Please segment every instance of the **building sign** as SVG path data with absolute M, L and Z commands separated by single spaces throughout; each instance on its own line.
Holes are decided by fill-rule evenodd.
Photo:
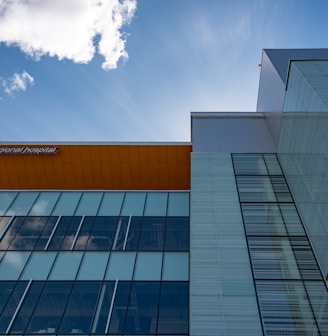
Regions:
M 0 147 L 0 155 L 3 154 L 47 154 L 57 154 L 58 152 L 58 148 L 56 147 L 30 147 L 26 146 L 28 147 Z

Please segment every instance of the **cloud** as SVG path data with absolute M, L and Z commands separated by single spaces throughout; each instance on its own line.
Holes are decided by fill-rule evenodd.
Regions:
M 30 74 L 25 71 L 21 72 L 23 73 L 16 73 L 11 77 L 6 79 L 2 78 L 1 79 L 4 90 L 8 95 L 12 96 L 14 91 L 24 91 L 26 90 L 28 85 L 33 85 L 34 83 L 34 79 Z
M 59 60 L 68 59 L 78 63 L 89 63 L 97 51 L 105 59 L 102 65 L 103 70 L 116 69 L 118 61 L 122 58 L 127 59 L 128 55 L 125 49 L 125 38 L 121 31 L 122 27 L 131 21 L 136 10 L 137 0 L 0 0 L 0 41 L 10 45 L 17 46 L 23 51 L 37 60 L 43 55 L 56 56 Z

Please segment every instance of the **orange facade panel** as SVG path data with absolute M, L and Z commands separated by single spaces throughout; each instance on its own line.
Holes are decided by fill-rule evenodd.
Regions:
M 0 189 L 5 190 L 90 190 L 190 190 L 190 161 L 191 145 L 176 144 L 67 144 L 27 145 L 17 144 L 13 145 L 0 145 Z

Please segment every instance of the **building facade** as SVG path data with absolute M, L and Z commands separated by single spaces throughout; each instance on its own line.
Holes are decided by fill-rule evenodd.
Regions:
M 160 335 L 164 336 L 271 335 L 328 335 L 328 293 L 325 279 L 328 273 L 327 172 L 328 137 L 325 132 L 328 108 L 328 50 L 263 50 L 257 113 L 191 113 L 191 143 L 94 143 L 0 144 L 0 335 Z

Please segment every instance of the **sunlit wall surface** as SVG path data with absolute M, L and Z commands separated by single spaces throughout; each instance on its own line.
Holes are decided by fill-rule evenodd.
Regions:
M 242 217 L 231 156 L 229 153 L 192 153 L 191 164 L 191 209 L 190 290 L 190 331 L 192 336 L 243 335 L 262 335 L 261 325 L 254 286 Z
M 24 192 L 4 191 L 0 194 L 1 203 L 0 241 L 0 334 L 17 334 L 22 335 L 43 334 L 66 335 L 70 334 L 87 335 L 189 335 L 189 192 L 75 192 L 29 191 Z
M 327 200 L 328 190 L 328 139 L 327 135 L 328 125 L 328 61 L 296 61 L 291 63 L 285 100 L 278 151 L 280 159 L 290 187 L 316 253 L 325 277 L 328 273 L 328 255 L 327 251 L 328 231 L 328 204 Z

